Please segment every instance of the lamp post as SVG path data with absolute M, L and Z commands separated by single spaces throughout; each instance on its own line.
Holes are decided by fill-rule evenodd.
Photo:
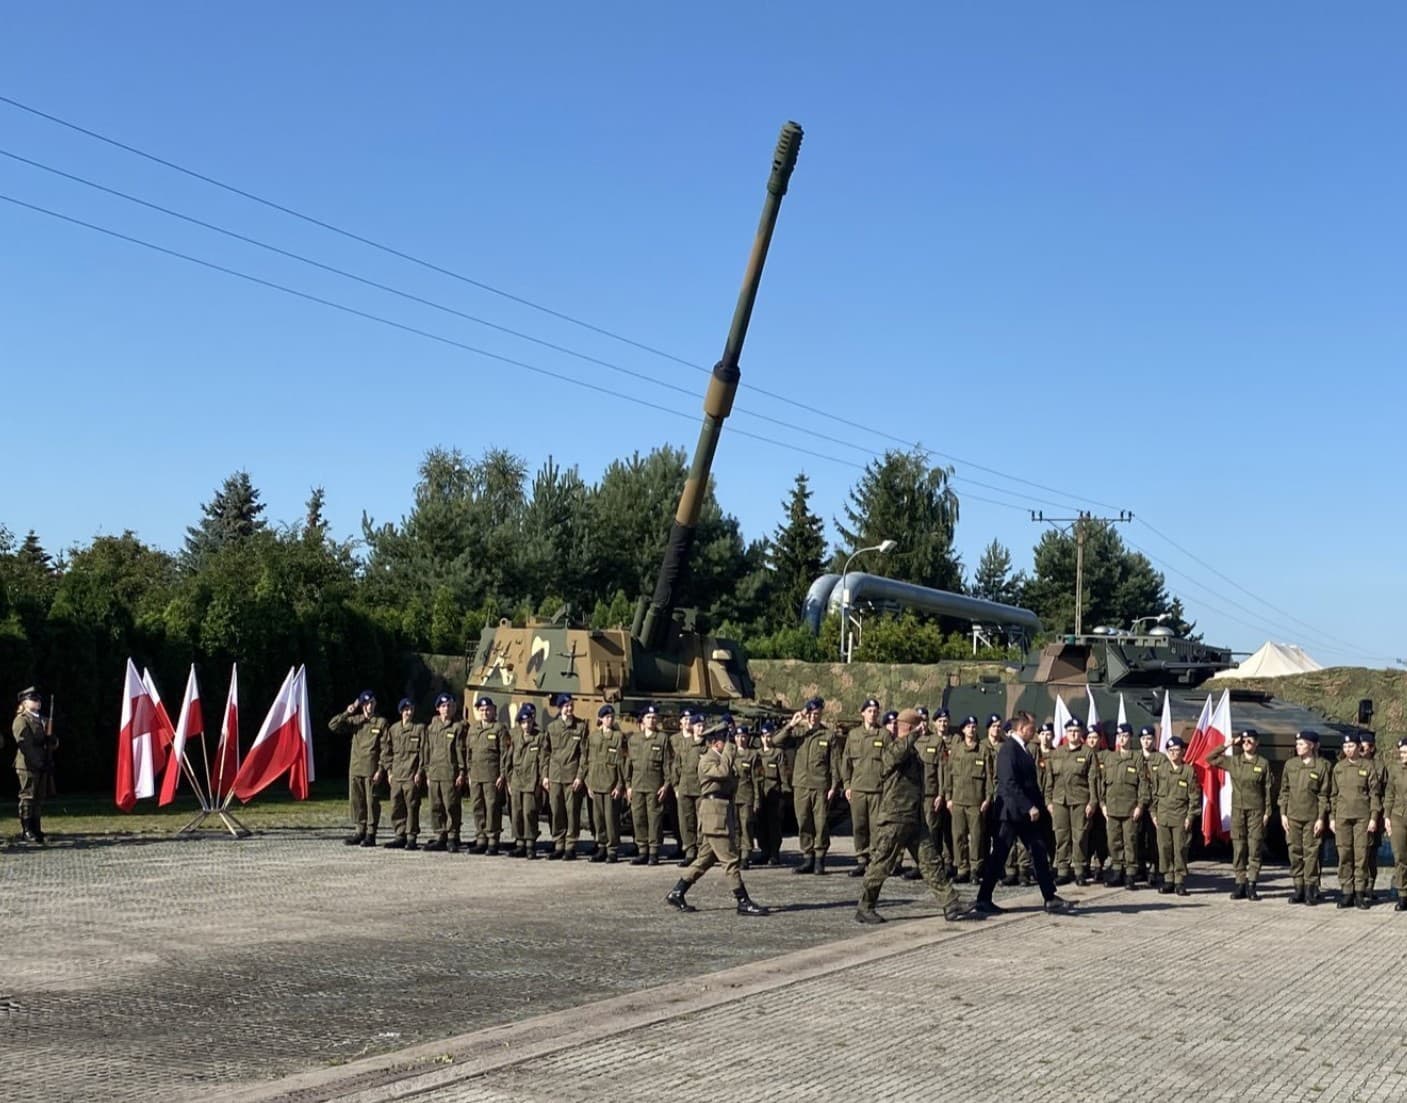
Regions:
M 850 662 L 849 631 L 849 600 L 847 578 L 849 566 L 859 556 L 872 550 L 886 555 L 897 547 L 897 542 L 891 539 L 885 539 L 878 544 L 858 549 L 851 553 L 845 562 L 840 579 L 841 593 L 841 609 L 842 619 L 840 644 L 841 648 L 841 661 L 846 663 Z

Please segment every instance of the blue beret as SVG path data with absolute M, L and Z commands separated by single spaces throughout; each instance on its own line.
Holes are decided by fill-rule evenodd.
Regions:
M 823 698 L 818 696 L 810 698 L 806 701 L 803 707 L 803 711 L 821 711 L 824 707 L 824 702 Z
M 1186 743 L 1181 737 L 1175 736 L 1171 736 L 1165 745 L 1169 748 L 1176 748 L 1181 749 L 1186 747 Z
M 868 708 L 873 707 L 877 708 L 880 706 L 880 702 L 876 698 L 870 697 L 865 700 L 862 708 Z
M 451 694 L 441 692 L 435 699 L 434 704 L 436 709 L 445 704 L 451 703 L 455 700 Z
M 732 726 L 735 722 L 733 715 L 729 712 L 726 711 L 721 714 L 720 720 L 721 722 Z
M 403 711 L 414 708 L 413 703 L 410 698 L 402 698 L 398 704 L 397 711 Z
M 573 696 L 569 693 L 558 693 L 556 696 L 556 705 L 559 707 L 569 702 L 573 702 Z
M 531 703 L 525 703 L 518 709 L 517 720 L 521 722 L 526 719 L 530 719 L 535 718 L 536 713 L 535 706 Z
M 1407 735 L 1399 737 L 1397 746 L 1398 745 L 1399 749 L 1407 746 Z
M 608 716 L 615 716 L 615 709 L 609 704 L 603 704 L 598 710 L 597 717 L 602 718 Z M 652 706 L 647 706 L 647 712 L 654 708 Z
M 1310 730 L 1306 730 L 1298 732 L 1296 738 L 1302 740 L 1313 743 L 1317 745 L 1320 740 L 1320 736 L 1316 731 Z
M 1132 734 L 1133 729 L 1131 725 L 1127 723 L 1122 723 L 1117 725 L 1116 730 L 1116 734 L 1121 734 L 1125 733 Z
M 1349 731 L 1344 734 L 1342 738 L 1342 744 L 1356 744 L 1360 741 L 1360 737 L 1357 732 Z
M 362 691 L 357 698 L 358 704 L 364 704 L 376 701 L 376 696 L 374 691 L 368 689 Z
M 476 708 L 484 707 L 485 706 L 496 707 L 494 702 L 489 696 L 480 696 L 476 701 Z
M 949 710 L 945 707 L 939 707 L 934 711 L 933 716 L 935 719 L 940 718 L 949 718 L 950 716 Z
M 973 725 L 977 725 L 979 719 L 974 715 L 969 715 L 964 718 L 961 726 Z
M 1367 745 L 1375 745 L 1375 733 L 1371 731 L 1364 731 L 1359 738 L 1359 743 Z
M 1083 729 L 1083 724 L 1078 718 L 1070 717 L 1066 722 L 1064 726 L 1064 730 Z
M 915 710 L 921 718 L 925 719 L 929 718 L 929 710 L 925 707 L 920 705 L 915 707 Z
M 1140 737 L 1147 736 L 1152 736 L 1156 735 L 1156 731 L 1154 727 L 1150 725 L 1144 725 L 1139 730 Z
M 737 732 L 740 735 L 751 735 L 751 728 L 749 724 L 745 723 L 738 725 Z
M 759 729 L 761 733 L 768 734 L 776 731 L 776 723 L 770 720 L 764 720 L 761 724 Z
M 641 709 L 639 715 L 643 717 L 647 715 L 657 715 L 660 713 L 657 705 L 653 703 L 649 703 Z
M 1054 725 L 1052 721 L 1047 720 L 1040 725 L 1039 732 L 1042 733 L 1054 733 Z
M 1002 717 L 998 714 L 992 713 L 987 718 L 987 722 L 988 726 L 1002 722 Z
M 884 713 L 882 719 L 882 723 L 887 724 L 897 719 L 899 713 L 895 710 L 889 710 Z
M 1259 739 L 1259 733 L 1254 728 L 1247 728 L 1237 733 L 1237 738 L 1248 738 Z

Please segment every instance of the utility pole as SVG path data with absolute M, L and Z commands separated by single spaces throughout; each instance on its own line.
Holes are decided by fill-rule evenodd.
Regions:
M 1074 631 L 1076 635 L 1082 634 L 1084 553 L 1088 525 L 1092 523 L 1129 523 L 1135 518 L 1131 511 L 1120 510 L 1119 516 L 1095 517 L 1088 511 L 1080 511 L 1076 517 L 1066 518 L 1046 518 L 1042 511 L 1031 511 L 1032 522 L 1051 524 L 1064 533 L 1071 530 L 1065 526 L 1072 526 L 1076 545 L 1076 573 L 1075 588 Z

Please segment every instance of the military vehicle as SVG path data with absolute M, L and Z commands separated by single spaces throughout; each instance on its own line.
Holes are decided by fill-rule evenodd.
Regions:
M 485 629 L 469 662 L 464 698 L 467 714 L 478 697 L 487 696 L 516 716 L 518 705 L 533 702 L 544 727 L 562 693 L 572 694 L 580 715 L 592 720 L 600 704 L 611 703 L 629 729 L 629 717 L 649 702 L 659 706 L 666 728 L 676 728 L 681 711 L 732 712 L 738 716 L 780 715 L 782 711 L 753 703 L 754 688 L 741 647 L 733 641 L 711 636 L 698 613 L 678 607 L 677 597 L 686 578 L 693 539 L 722 425 L 731 411 L 740 378 L 739 360 L 782 199 L 786 193 L 802 139 L 802 129 L 790 121 L 782 129 L 771 166 L 763 209 L 722 356 L 713 369 L 703 404 L 703 419 L 690 470 L 675 514 L 652 598 L 640 598 L 631 628 L 593 630 L 566 619 L 517 627 L 506 621 Z

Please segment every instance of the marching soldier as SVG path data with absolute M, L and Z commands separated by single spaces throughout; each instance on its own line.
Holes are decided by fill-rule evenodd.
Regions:
M 376 696 L 372 690 L 364 690 L 345 710 L 331 718 L 329 728 L 334 734 L 351 736 L 351 747 L 349 765 L 349 814 L 356 830 L 343 841 L 348 845 L 374 846 L 379 821 L 380 803 L 377 785 L 384 776 L 380 768 L 382 756 L 382 741 L 386 727 L 385 720 L 376 713 Z
M 839 761 L 841 777 L 850 812 L 856 865 L 850 872 L 850 876 L 863 876 L 870 854 L 870 819 L 880 788 L 880 758 L 886 742 L 886 730 L 877 723 L 880 710 L 879 701 L 872 697 L 866 700 L 861 711 L 862 727 L 848 735 Z
M 59 744 L 48 731 L 48 727 L 41 713 L 42 702 L 37 689 L 31 686 L 19 692 L 16 715 L 12 725 L 12 735 L 16 743 L 14 765 L 18 780 L 18 814 L 23 840 L 43 845 L 46 839 L 41 825 L 43 802 L 48 793 L 53 767 L 53 751 Z
M 761 766 L 760 751 L 752 745 L 751 726 L 744 724 L 737 727 L 735 737 L 736 752 L 735 767 L 737 782 L 734 798 L 739 837 L 741 868 L 747 870 L 751 868 L 753 858 L 756 817 L 760 799 Z
M 1157 788 L 1153 792 L 1151 815 L 1158 834 L 1161 864 L 1165 877 L 1158 891 L 1163 894 L 1175 893 L 1186 897 L 1187 858 L 1190 845 L 1192 821 L 1201 815 L 1201 794 L 1193 768 L 1182 761 L 1186 743 L 1179 737 L 1173 736 L 1167 742 L 1167 765 L 1158 772 Z M 1171 884 L 1166 878 L 1171 874 Z
M 465 740 L 465 765 L 476 828 L 475 844 L 470 853 L 480 855 L 498 855 L 502 827 L 503 803 L 506 787 L 506 758 L 511 735 L 506 725 L 498 721 L 496 706 L 490 697 L 482 696 L 476 701 L 477 723 L 467 733 Z
M 1107 824 L 1111 864 L 1106 884 L 1110 887 L 1122 886 L 1129 890 L 1136 887 L 1137 834 L 1144 807 L 1151 797 L 1141 754 L 1131 747 L 1132 730 L 1129 724 L 1120 724 L 1117 729 L 1115 750 L 1103 752 L 1099 777 L 1098 800 Z
M 432 826 L 437 838 L 425 846 L 426 851 L 448 851 L 458 853 L 460 846 L 462 799 L 465 777 L 462 753 L 461 725 L 451 718 L 454 700 L 448 693 L 441 693 L 435 700 L 436 716 L 427 727 L 420 778 L 427 788 L 431 808 Z
M 1140 728 L 1139 739 L 1144 769 L 1148 777 L 1150 798 L 1144 805 L 1139 834 L 1138 876 L 1141 880 L 1146 877 L 1150 885 L 1157 886 L 1162 883 L 1162 871 L 1160 867 L 1156 831 L 1152 823 L 1151 810 L 1151 794 L 1156 791 L 1160 772 L 1168 763 L 1167 755 L 1156 749 L 1157 733 L 1152 726 L 1146 725 Z
M 830 841 L 828 818 L 829 802 L 834 799 L 839 778 L 835 760 L 833 733 L 820 721 L 825 702 L 819 697 L 812 697 L 787 723 L 778 733 L 775 742 L 779 747 L 796 747 L 792 779 L 799 845 L 804 862 L 792 872 L 796 874 L 825 874 L 824 864 Z
M 1394 886 L 1397 891 L 1397 900 L 1394 906 L 1395 912 L 1407 911 L 1407 736 L 1401 736 L 1397 742 L 1397 760 L 1389 767 L 1384 802 L 1385 825 L 1391 841 L 1394 863 Z
M 568 694 L 559 694 L 558 699 L 559 715 L 548 726 L 541 756 L 545 766 L 542 787 L 548 796 L 550 825 L 555 849 L 548 856 L 550 860 L 575 860 L 579 834 L 584 787 L 583 761 L 586 741 L 589 734 L 585 721 L 575 716 L 573 698 Z
M 1231 899 L 1259 900 L 1256 885 L 1260 869 L 1264 834 L 1272 806 L 1272 777 L 1269 762 L 1257 753 L 1259 734 L 1253 729 L 1244 729 L 1225 749 L 1223 757 L 1211 763 L 1225 770 L 1230 777 L 1232 789 L 1230 830 L 1233 848 L 1233 871 L 1235 885 L 1231 893 Z M 1241 753 L 1236 753 L 1237 743 Z
M 615 727 L 615 709 L 606 703 L 598 711 L 598 727 L 588 738 L 584 757 L 583 772 L 592 808 L 594 847 L 591 862 L 615 862 L 619 859 L 621 802 L 627 788 L 625 771 L 626 745 L 624 734 Z
M 1088 884 L 1087 827 L 1094 808 L 1093 757 L 1083 744 L 1083 724 L 1073 717 L 1065 726 L 1065 743 L 1054 750 L 1047 761 L 1045 797 L 1053 815 L 1056 844 L 1056 862 L 1059 872 L 1057 884 L 1075 883 L 1082 886 Z
M 1340 886 L 1339 909 L 1358 906 L 1362 910 L 1372 907 L 1368 894 L 1366 852 L 1370 833 L 1376 832 L 1382 806 L 1377 772 L 1367 760 L 1359 757 L 1358 737 L 1352 731 L 1343 737 L 1343 757 L 1334 765 L 1330 782 L 1330 831 L 1334 833 L 1339 858 L 1338 871 Z
M 777 726 L 770 720 L 764 720 L 759 727 L 761 747 L 758 753 L 757 779 L 755 783 L 758 793 L 758 812 L 757 816 L 758 836 L 762 859 L 769 866 L 781 866 L 780 852 L 783 828 L 783 809 L 786 785 L 784 752 L 772 743 Z
M 1385 796 L 1388 773 L 1385 762 L 1376 757 L 1376 743 L 1375 732 L 1365 731 L 1359 735 L 1360 758 L 1374 770 L 1376 777 L 1376 786 L 1380 799 Z M 1367 870 L 1367 890 L 1370 903 L 1376 903 L 1376 882 L 1378 873 L 1379 853 L 1384 831 L 1384 823 L 1380 817 L 1377 830 L 1369 832 L 1365 854 L 1365 863 Z
M 702 713 L 690 716 L 688 727 L 681 727 L 674 740 L 673 774 L 670 785 L 675 794 L 680 866 L 689 866 L 698 855 L 698 804 L 701 792 L 697 765 L 706 747 L 703 736 L 705 719 Z
M 394 837 L 385 844 L 385 848 L 415 850 L 419 849 L 417 839 L 420 832 L 420 779 L 426 730 L 425 725 L 416 723 L 413 718 L 414 706 L 408 697 L 399 702 L 400 719 L 388 729 L 381 761 L 381 771 L 389 775 L 391 794 L 391 815 Z
M 509 780 L 510 816 L 515 842 L 512 857 L 538 858 L 536 846 L 539 833 L 539 783 L 544 774 L 543 739 L 536 725 L 536 708 L 531 702 L 519 707 L 517 732 L 510 745 L 509 763 L 505 769 Z
M 726 724 L 719 724 L 709 732 L 706 749 L 699 759 L 697 768 L 700 780 L 699 817 L 699 855 L 666 897 L 666 902 L 682 912 L 692 912 L 696 909 L 685 900 L 685 893 L 714 865 L 721 862 L 737 902 L 737 914 L 750 917 L 767 915 L 768 911 L 751 900 L 741 877 L 736 836 L 736 816 L 734 800 L 736 747 L 730 740 Z
M 1295 739 L 1296 757 L 1285 764 L 1281 774 L 1279 805 L 1282 825 L 1288 841 L 1291 871 L 1294 889 L 1289 903 L 1315 905 L 1320 899 L 1320 855 L 1323 830 L 1329 814 L 1330 764 L 1321 759 L 1318 754 L 1319 738 L 1317 731 L 1301 731 Z
M 950 812 L 953 829 L 954 858 L 956 865 L 956 884 L 980 880 L 987 841 L 986 823 L 995 793 L 994 759 L 978 744 L 975 724 L 963 724 L 962 742 L 953 744 L 943 775 L 943 800 Z
M 625 795 L 631 810 L 633 836 L 637 852 L 631 865 L 658 865 L 663 845 L 663 814 L 673 768 L 673 752 L 670 738 L 660 727 L 657 707 L 651 703 L 645 707 L 641 716 L 641 731 L 630 738 L 627 751 Z

